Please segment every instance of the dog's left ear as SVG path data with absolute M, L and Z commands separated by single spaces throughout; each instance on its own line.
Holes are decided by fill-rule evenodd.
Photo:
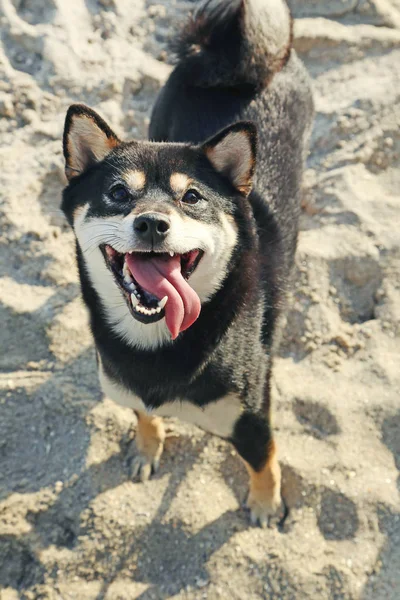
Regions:
M 69 107 L 66 117 L 63 138 L 63 147 L 66 164 L 65 169 L 66 176 L 68 180 L 83 173 L 91 166 L 97 162 L 101 161 L 113 148 L 120 144 L 120 141 L 104 120 L 94 111 L 84 105 L 76 104 Z
M 236 189 L 247 197 L 251 191 L 256 162 L 257 138 L 257 129 L 253 122 L 238 122 L 221 131 L 215 136 L 203 144 L 202 147 L 207 157 L 217 171 L 229 179 Z

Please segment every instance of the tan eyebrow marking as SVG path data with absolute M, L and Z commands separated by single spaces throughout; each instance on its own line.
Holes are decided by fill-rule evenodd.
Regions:
M 144 171 L 138 170 L 133 170 L 127 172 L 123 174 L 123 178 L 127 183 L 133 190 L 138 191 L 144 188 L 146 181 L 146 176 Z
M 191 179 L 187 175 L 177 172 L 171 173 L 170 181 L 170 185 L 173 191 L 178 195 L 182 194 L 187 188 L 191 182 Z

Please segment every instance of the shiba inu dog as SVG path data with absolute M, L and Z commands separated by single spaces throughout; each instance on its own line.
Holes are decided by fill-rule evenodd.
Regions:
M 145 480 L 159 465 L 165 437 L 161 416 L 177 416 L 231 441 L 247 467 L 250 478 L 248 502 L 252 522 L 264 525 L 281 508 L 280 471 L 270 420 L 270 385 L 273 356 L 277 343 L 277 323 L 289 284 L 297 241 L 301 177 L 314 112 L 308 76 L 291 46 L 292 28 L 288 7 L 283 0 L 208 0 L 197 9 L 176 43 L 179 60 L 155 103 L 147 141 L 121 142 L 99 115 L 83 105 L 72 105 L 67 113 L 64 135 L 64 151 L 68 184 L 63 194 L 62 208 L 75 233 L 77 257 L 83 297 L 90 314 L 92 332 L 97 349 L 99 376 L 103 392 L 112 399 L 135 410 L 138 419 L 134 473 Z

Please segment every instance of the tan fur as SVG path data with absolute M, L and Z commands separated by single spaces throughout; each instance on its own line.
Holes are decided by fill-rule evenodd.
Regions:
M 182 173 L 176 172 L 171 174 L 170 181 L 170 186 L 174 193 L 178 196 L 182 195 L 188 188 L 191 183 L 190 177 Z
M 206 152 L 209 159 L 217 171 L 221 173 L 229 173 L 232 182 L 239 191 L 246 195 L 250 193 L 252 185 L 252 177 L 254 169 L 254 161 L 251 149 L 251 145 L 246 132 L 242 131 L 235 131 L 237 132 L 228 133 L 225 138 L 216 145 L 207 149 Z
M 135 441 L 137 451 L 131 466 L 131 475 L 133 478 L 138 476 L 142 482 L 147 481 L 150 477 L 152 473 L 158 471 L 161 456 L 164 448 L 165 434 L 163 423 L 161 418 L 148 415 L 146 412 L 136 411 L 138 422 Z
M 279 508 L 281 503 L 281 496 L 280 492 L 281 486 L 281 473 L 276 454 L 276 447 L 274 442 L 272 441 L 268 450 L 268 459 L 262 470 L 257 472 L 244 460 L 245 464 L 250 477 L 250 488 L 247 505 L 251 512 L 251 518 L 253 522 L 259 522 L 263 526 L 267 525 L 268 517 L 275 514 Z
M 234 237 L 234 241 L 233 244 L 237 243 L 236 242 L 238 231 L 238 226 L 236 222 L 234 217 L 232 215 L 221 212 L 220 215 L 220 219 L 223 225 L 223 227 L 225 231 L 229 230 L 230 231 L 230 235 Z
M 136 444 L 139 451 L 150 461 L 159 461 L 163 451 L 165 436 L 165 432 L 162 418 L 156 416 L 152 416 L 140 411 L 136 411 L 138 422 L 136 436 Z
M 68 148 L 68 163 L 66 169 L 67 177 L 74 176 L 84 171 L 87 167 L 85 159 L 89 149 L 97 161 L 104 159 L 107 154 L 118 144 L 117 138 L 108 138 L 105 134 L 90 117 L 76 115 L 72 117 L 72 121 L 69 132 L 67 144 Z M 70 174 L 69 170 L 73 171 Z
M 122 175 L 127 184 L 135 191 L 139 191 L 143 189 L 146 183 L 146 176 L 144 171 L 138 170 L 134 170 L 126 172 Z

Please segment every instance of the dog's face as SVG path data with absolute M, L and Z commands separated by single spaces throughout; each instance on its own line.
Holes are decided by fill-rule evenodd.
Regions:
M 143 142 L 122 143 L 95 112 L 81 105 L 74 105 L 68 110 L 64 134 L 64 152 L 69 185 L 64 192 L 62 208 L 74 230 L 86 272 L 101 301 L 105 316 L 115 331 L 131 345 L 143 348 L 153 348 L 172 341 L 198 318 L 202 304 L 210 300 L 222 284 L 229 271 L 232 253 L 239 242 L 237 220 L 238 198 L 250 194 L 255 165 L 256 131 L 252 123 L 237 123 L 200 146 Z

